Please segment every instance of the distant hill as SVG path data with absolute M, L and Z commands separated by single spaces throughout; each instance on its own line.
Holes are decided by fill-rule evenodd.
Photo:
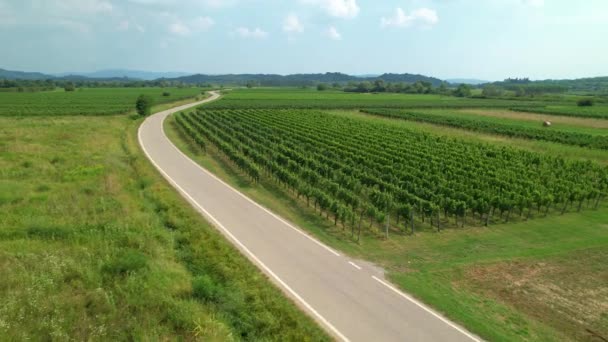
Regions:
M 471 79 L 464 78 L 460 79 L 447 79 L 446 81 L 452 84 L 461 84 L 478 85 L 487 83 L 491 83 L 491 81 L 482 80 L 476 79 Z
M 144 80 L 153 80 L 163 78 L 174 78 L 189 75 L 189 73 L 179 72 L 159 72 L 135 70 L 123 69 L 110 69 L 106 70 L 102 70 L 94 72 L 85 73 L 79 72 L 73 72 L 57 74 L 57 76 L 62 77 L 70 75 L 74 75 L 83 76 L 89 78 L 105 79 L 112 78 L 124 78 Z
M 429 82 L 436 86 L 442 83 L 442 80 L 435 78 L 421 75 L 407 74 L 385 74 L 375 77 L 366 77 L 354 76 L 341 73 L 331 73 L 326 73 L 281 75 L 275 74 L 243 74 L 211 75 L 199 74 L 168 79 L 167 80 L 193 84 L 205 83 L 216 84 L 244 84 L 248 82 L 253 82 L 262 86 L 293 86 L 314 85 L 318 83 L 341 83 L 371 81 L 381 79 L 387 82 L 400 82 L 413 83 L 417 81 L 424 81 Z
M 56 78 L 54 76 L 41 73 L 37 72 L 31 72 L 15 71 L 0 69 L 0 79 L 17 80 L 15 79 L 28 80 L 43 80 Z

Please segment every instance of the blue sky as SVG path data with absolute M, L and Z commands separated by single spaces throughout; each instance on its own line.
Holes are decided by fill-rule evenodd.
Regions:
M 3 48 L 0 59 L 0 68 L 43 72 L 88 71 L 114 68 L 159 71 L 178 71 L 208 73 L 299 73 L 337 71 L 353 74 L 396 72 L 418 73 L 444 78 L 462 77 L 495 80 L 508 77 L 565 78 L 608 75 L 608 0 L 569 1 L 565 0 L 0 0 L 0 43 Z

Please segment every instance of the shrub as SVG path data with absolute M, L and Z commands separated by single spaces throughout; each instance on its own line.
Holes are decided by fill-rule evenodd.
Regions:
M 64 89 L 67 92 L 75 91 L 75 89 L 76 89 L 74 84 L 70 82 L 69 82 L 65 84 Z
M 588 99 L 589 98 L 585 99 L 581 99 L 577 101 L 577 105 L 580 107 L 586 107 L 593 106 L 594 103 L 592 99 Z
M 167 97 L 169 97 L 171 94 L 168 92 L 164 92 L 163 91 L 162 96 Z
M 320 91 L 324 91 L 328 89 L 328 88 L 327 84 L 323 83 L 321 83 L 317 85 L 317 90 Z
M 137 99 L 136 104 L 136 109 L 138 114 L 142 116 L 146 116 L 150 114 L 151 112 L 151 108 L 153 103 L 153 99 L 149 96 L 144 95 L 140 95 Z

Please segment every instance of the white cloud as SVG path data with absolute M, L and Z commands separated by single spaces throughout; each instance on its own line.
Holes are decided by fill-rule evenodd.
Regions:
M 205 31 L 211 28 L 215 23 L 213 19 L 209 17 L 202 17 L 202 16 L 197 18 L 192 22 L 192 26 L 194 30 L 201 31 Z
M 117 30 L 122 31 L 127 31 L 129 29 L 130 25 L 130 24 L 128 20 L 124 20 L 120 22 L 117 27 Z
M 136 23 L 133 23 L 128 20 L 123 20 L 118 24 L 117 29 L 119 31 L 127 31 L 131 29 L 135 30 L 141 33 L 145 33 L 145 29 L 140 25 Z
M 90 32 L 90 30 L 89 26 L 85 24 L 80 22 L 67 19 L 60 19 L 55 21 L 55 24 L 66 29 L 70 31 L 79 33 L 86 34 Z
M 334 26 L 330 26 L 325 32 L 325 35 L 329 38 L 333 40 L 341 40 L 342 38 L 342 36 L 337 30 Z
M 194 32 L 206 31 L 214 25 L 215 23 L 213 19 L 209 17 L 198 17 L 186 23 L 174 17 L 174 22 L 168 26 L 168 31 L 176 35 L 187 36 Z M 171 17 L 171 15 L 167 15 L 165 16 Z
M 49 2 L 48 5 L 56 7 L 59 12 L 66 13 L 75 13 L 73 12 L 91 14 L 108 13 L 113 11 L 114 9 L 113 5 L 109 2 L 104 0 L 63 0 L 61 1 L 57 1 Z
M 523 4 L 528 6 L 537 7 L 543 7 L 544 5 L 544 0 L 522 0 Z
M 169 25 L 168 30 L 172 33 L 178 35 L 183 35 L 181 36 L 189 35 L 191 32 L 190 28 L 180 21 L 178 21 Z
M 353 18 L 357 16 L 360 10 L 360 8 L 355 0 L 299 0 L 304 3 L 318 6 L 328 13 L 330 16 L 342 18 Z
M 236 34 L 244 38 L 262 39 L 268 37 L 268 32 L 264 31 L 259 28 L 250 29 L 245 27 L 240 27 L 235 30 Z
M 207 7 L 220 8 L 225 7 L 232 6 L 238 1 L 236 0 L 204 0 L 202 1 Z
M 285 19 L 283 25 L 283 30 L 288 33 L 300 33 L 304 31 L 304 28 L 297 15 L 293 14 L 289 14 Z
M 426 8 L 420 8 L 412 11 L 409 15 L 401 8 L 397 8 L 392 16 L 388 18 L 382 17 L 381 20 L 381 27 L 406 27 L 414 25 L 431 26 L 437 24 L 439 18 L 435 10 L 430 9 Z

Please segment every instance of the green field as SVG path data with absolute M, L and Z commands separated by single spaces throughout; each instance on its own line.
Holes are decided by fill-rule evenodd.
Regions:
M 43 116 L 50 115 L 54 116 L 77 115 L 105 115 L 122 114 L 133 110 L 137 97 L 142 94 L 152 97 L 155 104 L 174 102 L 202 95 L 202 88 L 153 88 L 80 88 L 73 92 L 60 91 L 12 93 L 0 92 L 0 116 Z M 162 95 L 167 92 L 169 96 Z
M 544 102 L 531 99 L 525 99 L 516 101 L 495 99 L 476 99 L 437 95 L 423 95 L 381 93 L 375 94 L 371 93 L 363 94 L 331 90 L 325 91 L 318 91 L 314 89 L 280 88 L 256 88 L 252 89 L 236 89 L 228 92 L 221 100 L 209 105 L 210 108 L 222 108 L 226 109 L 239 108 L 364 108 L 383 107 L 400 108 L 404 107 L 411 108 L 468 108 L 472 107 L 483 108 L 495 107 L 504 108 L 515 106 L 524 106 L 528 107 L 545 106 Z
M 599 104 L 591 107 L 580 107 L 572 105 L 549 105 L 545 107 L 537 108 L 539 107 L 530 107 L 520 106 L 513 107 L 513 110 L 526 112 L 564 116 L 582 117 L 597 118 L 608 119 L 608 106 L 604 104 L 599 106 Z
M 492 117 L 461 112 L 439 111 L 425 111 L 414 109 L 376 109 L 370 108 L 362 111 L 369 114 L 444 126 L 460 128 L 477 132 L 508 136 L 513 137 L 554 142 L 570 145 L 600 149 L 608 149 L 608 136 L 605 129 L 592 127 L 577 127 L 562 125 L 543 127 L 542 123 L 503 118 Z
M 266 157 L 274 154 L 267 149 L 286 139 L 303 139 L 300 144 L 293 142 L 285 145 L 292 149 L 316 142 L 326 144 L 326 148 L 303 149 L 322 154 L 340 151 L 328 147 L 347 144 L 352 140 L 361 138 L 358 150 L 376 149 L 377 159 L 396 141 L 402 141 L 401 153 L 390 153 L 396 157 L 412 146 L 411 139 L 426 134 L 430 146 L 445 139 L 470 148 L 481 144 L 489 150 L 524 151 L 540 158 L 564 158 L 568 166 L 576 159 L 596 166 L 608 163 L 608 152 L 538 140 L 514 138 L 428 124 L 365 115 L 351 110 L 283 110 L 270 109 L 217 111 L 206 109 L 186 123 L 191 130 L 205 122 L 217 138 L 199 136 L 197 144 L 172 117 L 166 124 L 169 135 L 178 146 L 201 164 L 268 208 L 311 232 L 321 240 L 355 257 L 371 261 L 385 268 L 390 279 L 401 287 L 486 339 L 496 341 L 600 341 L 608 335 L 608 265 L 605 261 L 608 248 L 608 208 L 604 205 L 579 212 L 575 208 L 562 215 L 556 205 L 545 218 L 543 212 L 532 208 L 533 220 L 518 219 L 509 223 L 495 222 L 488 227 L 470 227 L 480 223 L 479 215 L 468 213 L 466 228 L 455 227 L 453 216 L 441 214 L 442 232 L 415 218 L 417 230 L 414 235 L 406 234 L 401 226 L 392 228 L 388 239 L 384 239 L 384 221 L 365 224 L 358 244 L 350 222 L 336 223 L 331 206 L 324 211 L 329 215 L 318 216 L 318 209 L 290 185 L 290 178 L 283 173 L 269 172 L 263 167 L 253 168 L 243 157 L 259 160 L 254 151 Z M 274 141 L 271 145 L 253 138 L 258 129 L 266 132 L 263 136 Z M 541 182 L 533 180 L 532 185 L 555 185 L 557 181 L 546 178 Z M 453 154 L 452 148 L 445 147 L 433 159 Z M 255 148 L 227 148 L 254 142 L 263 144 Z M 593 125 L 568 125 L 568 129 L 595 129 Z M 486 156 L 479 160 L 482 165 L 497 161 Z M 540 173 L 545 177 L 553 172 L 563 172 L 562 167 L 554 167 L 554 171 Z M 429 170 L 424 164 L 431 161 L 417 160 L 420 167 Z M 340 159 L 329 153 L 327 162 Z M 526 178 L 526 172 L 515 172 L 521 178 Z M 324 160 L 320 155 L 309 159 Z M 471 114 L 464 114 L 462 118 L 472 118 Z M 312 133 L 315 139 L 304 139 Z M 270 134 L 274 126 L 280 129 Z M 205 147 L 206 153 L 200 147 L 201 141 Z M 366 157 L 374 161 L 373 153 Z M 296 169 L 288 160 L 286 165 Z M 314 100 L 310 107 L 319 105 Z
M 200 340 L 204 341 L 227 340 L 330 340 L 323 331 L 291 302 L 164 181 L 143 155 L 137 143 L 136 130 L 142 120 L 127 116 L 54 116 L 0 117 L 0 275 L 0 339 L 11 341 L 34 340 Z M 106 99 L 96 105 L 102 109 Z

